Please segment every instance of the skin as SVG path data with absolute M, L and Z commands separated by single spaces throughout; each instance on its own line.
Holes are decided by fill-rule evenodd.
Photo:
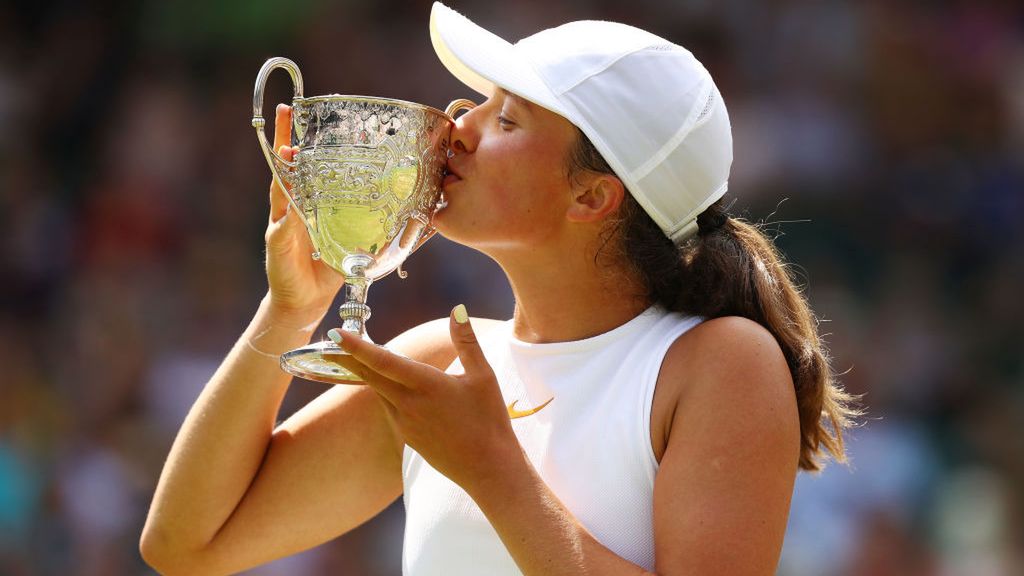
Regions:
M 181 429 L 163 471 L 140 543 L 144 559 L 165 574 L 220 574 L 234 572 L 323 543 L 371 518 L 401 494 L 401 453 L 406 442 L 475 499 L 524 574 L 647 574 L 598 543 L 561 503 L 525 457 L 512 430 L 497 383 L 476 338 L 498 324 L 481 318 L 459 324 L 453 317 L 415 327 L 387 345 L 407 358 L 345 335 L 342 344 L 354 357 L 351 367 L 368 379 L 368 386 L 335 386 L 276 428 L 273 422 L 289 381 L 274 360 L 253 351 L 246 342 L 258 334 L 259 349 L 276 354 L 307 342 L 310 334 L 301 328 L 321 320 L 342 280 L 324 265 L 309 259 L 309 241 L 297 218 L 287 218 L 283 193 L 272 187 L 267 240 L 268 292 L 252 322 L 197 401 Z M 667 575 L 774 575 L 783 538 L 799 453 L 799 425 L 792 380 L 780 349 L 766 329 L 743 318 L 721 318 L 705 322 L 676 340 L 663 362 L 652 409 L 651 443 L 660 464 L 654 490 L 656 573 Z M 564 118 L 500 91 L 460 119 L 452 133 L 454 176 L 445 183 L 448 205 L 434 223 L 445 236 L 486 252 L 505 269 L 516 297 L 514 332 L 519 339 L 534 342 L 568 341 L 598 335 L 624 323 L 646 308 L 625 265 L 610 273 L 593 258 L 603 224 L 616 213 L 626 191 L 615 176 L 594 174 L 569 182 L 564 160 L 576 133 Z M 289 109 L 279 106 L 275 145 L 288 157 Z M 457 355 L 466 369 L 462 375 L 443 372 Z

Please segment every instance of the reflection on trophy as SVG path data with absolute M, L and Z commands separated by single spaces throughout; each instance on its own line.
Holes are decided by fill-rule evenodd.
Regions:
M 371 282 L 399 268 L 404 260 L 434 233 L 429 221 L 439 204 L 453 114 L 473 104 L 465 100 L 454 101 L 445 112 L 415 103 L 381 98 L 339 95 L 304 97 L 302 78 L 296 63 L 284 58 L 271 58 L 260 69 L 255 85 L 252 122 L 276 183 L 286 192 L 293 211 L 303 220 L 315 250 L 313 255 L 345 276 L 345 302 L 340 308 L 342 328 L 366 338 L 365 323 L 371 314 L 365 297 Z M 271 147 L 265 135 L 262 113 L 264 87 L 269 74 L 278 67 L 289 72 L 294 86 L 292 139 L 299 150 L 293 162 L 284 161 Z M 346 353 L 332 342 L 324 341 L 293 350 L 281 356 L 281 368 L 295 376 L 328 383 L 358 382 L 361 378 L 344 367 Z

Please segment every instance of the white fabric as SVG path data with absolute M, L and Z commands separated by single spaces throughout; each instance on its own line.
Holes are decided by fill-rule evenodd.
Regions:
M 650 412 L 655 386 L 664 355 L 671 343 L 701 320 L 668 312 L 655 307 L 610 332 L 581 341 L 547 344 L 527 344 L 512 337 L 510 322 L 480 341 L 485 354 L 496 373 L 506 404 L 518 399 L 517 410 L 534 407 L 554 396 L 554 401 L 534 415 L 512 421 L 513 428 L 526 454 L 545 482 L 576 517 L 605 547 L 648 570 L 653 570 L 653 488 L 657 465 L 650 440 Z M 432 468 L 421 456 L 406 446 L 403 462 L 404 500 L 407 514 L 402 569 L 405 576 L 517 575 L 521 573 L 474 501 L 458 486 Z M 462 367 L 457 359 L 447 371 L 461 374 Z
M 666 234 L 679 242 L 696 232 L 695 218 L 725 193 L 732 160 L 731 127 L 725 105 L 708 71 L 689 51 L 655 35 L 627 25 L 602 21 L 576 21 L 534 34 L 512 45 L 436 1 L 431 12 L 430 32 L 433 45 L 442 63 L 464 84 L 488 97 L 496 85 L 564 116 L 584 132 L 641 205 Z

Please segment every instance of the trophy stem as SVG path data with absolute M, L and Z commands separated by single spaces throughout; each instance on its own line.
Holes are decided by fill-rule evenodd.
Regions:
M 339 314 L 342 320 L 342 329 L 368 340 L 365 328 L 366 321 L 370 318 L 371 312 L 370 307 L 365 303 L 368 289 L 372 281 L 365 274 L 366 269 L 373 263 L 374 259 L 368 255 L 359 254 L 346 257 L 342 264 L 345 276 L 345 302 L 339 307 Z
M 311 344 L 286 353 L 281 356 L 281 368 L 289 373 L 310 380 L 333 384 L 357 384 L 362 382 L 362 377 L 349 367 L 350 356 L 331 340 Z M 367 292 L 372 280 L 365 272 L 376 262 L 374 258 L 365 254 L 353 254 L 343 258 L 341 268 L 345 278 L 345 301 L 339 310 L 342 321 L 342 329 L 359 336 L 365 340 L 370 341 L 366 333 L 365 324 L 370 315 L 370 309 L 365 303 Z
M 363 275 L 359 277 L 346 277 L 345 302 L 339 307 L 339 314 L 342 320 L 342 329 L 357 334 L 362 338 L 366 338 L 365 324 L 371 314 L 370 307 L 365 302 L 367 291 L 371 281 Z

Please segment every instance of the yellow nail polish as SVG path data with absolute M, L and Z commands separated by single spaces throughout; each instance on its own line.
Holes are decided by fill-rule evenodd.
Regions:
M 468 314 L 465 305 L 461 304 L 455 307 L 453 312 L 454 316 L 456 322 L 460 324 L 464 324 L 469 321 Z

